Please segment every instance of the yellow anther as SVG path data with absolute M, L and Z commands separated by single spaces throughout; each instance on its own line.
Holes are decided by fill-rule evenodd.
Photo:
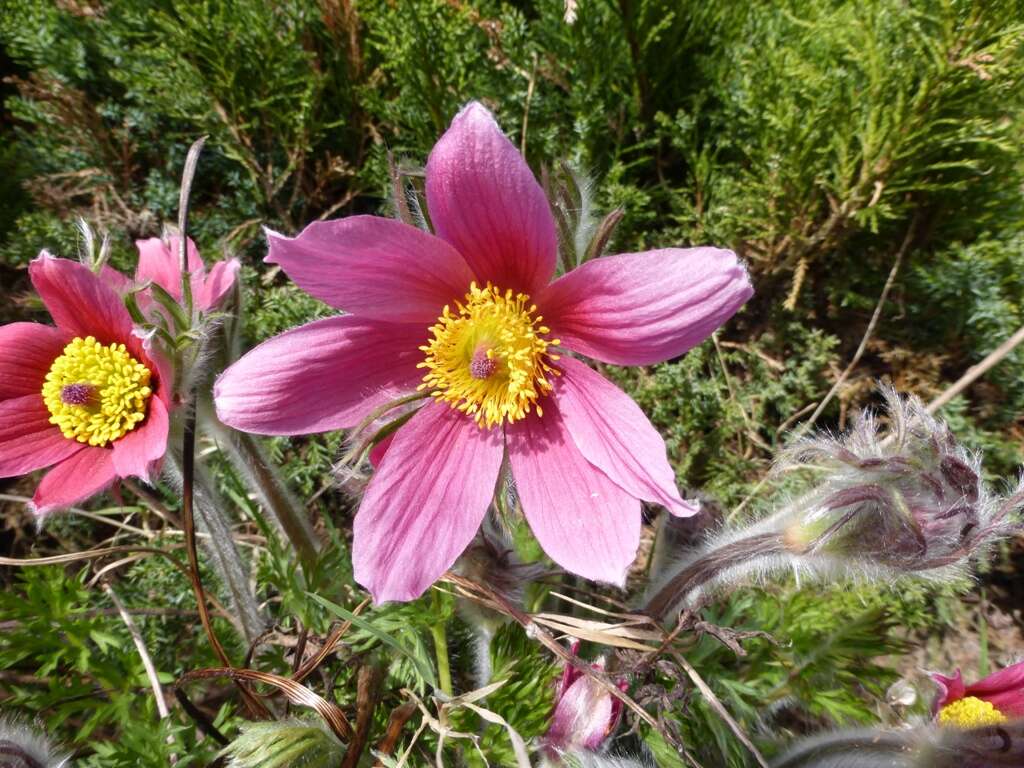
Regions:
M 965 729 L 970 729 L 1000 724 L 1008 719 L 991 703 L 975 697 L 971 696 L 955 701 L 941 709 L 938 714 L 938 721 L 940 725 Z
M 432 338 L 422 349 L 426 359 L 418 366 L 428 370 L 419 389 L 430 390 L 434 397 L 473 417 L 480 426 L 490 427 L 521 419 L 533 409 L 540 415 L 537 399 L 551 391 L 551 377 L 560 373 L 549 364 L 558 357 L 548 352 L 548 348 L 560 344 L 557 339 L 541 338 L 550 332 L 533 314 L 537 309 L 525 294 L 502 290 L 489 284 L 481 289 L 474 282 L 462 302 L 455 302 L 455 311 L 446 305 L 436 324 L 431 327 Z
M 42 387 L 42 396 L 51 415 L 50 423 L 57 425 L 65 437 L 94 446 L 104 446 L 134 429 L 146 416 L 148 401 L 152 393 L 150 386 L 151 371 L 130 355 L 123 344 L 104 345 L 90 336 L 85 338 L 75 337 L 64 349 L 62 355 L 53 362 Z

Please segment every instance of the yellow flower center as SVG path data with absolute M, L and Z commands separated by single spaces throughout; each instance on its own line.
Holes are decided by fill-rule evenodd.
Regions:
M 131 431 L 145 418 L 148 401 L 152 393 L 150 386 L 151 371 L 131 356 L 123 344 L 104 345 L 90 336 L 85 338 L 75 337 L 64 349 L 62 355 L 55 360 L 46 376 L 42 389 L 42 396 L 51 415 L 50 422 L 58 426 L 65 437 L 94 446 L 104 446 Z
M 1008 719 L 990 702 L 972 696 L 960 699 L 942 708 L 938 714 L 938 721 L 940 725 L 965 729 L 969 729 L 1000 724 Z
M 533 409 L 539 415 L 543 414 L 537 399 L 551 391 L 550 376 L 559 374 L 550 364 L 560 357 L 547 349 L 559 345 L 559 340 L 544 338 L 550 333 L 527 295 L 507 290 L 503 292 L 489 283 L 482 289 L 473 282 L 463 302 L 456 302 L 454 311 L 447 305 L 432 330 L 432 339 L 421 349 L 427 355 L 419 367 L 428 369 L 419 390 L 431 389 L 432 396 L 473 417 L 479 425 L 489 427 L 521 419 Z

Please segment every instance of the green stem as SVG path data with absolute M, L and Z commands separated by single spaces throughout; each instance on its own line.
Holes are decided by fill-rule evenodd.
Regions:
M 436 590 L 433 594 L 434 607 L 442 618 L 430 628 L 435 648 L 439 685 L 442 692 L 448 696 L 452 696 L 452 685 L 446 628 L 447 621 L 443 603 L 443 598 Z

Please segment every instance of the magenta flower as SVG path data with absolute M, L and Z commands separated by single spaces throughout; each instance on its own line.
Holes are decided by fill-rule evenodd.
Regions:
M 52 316 L 56 327 L 26 321 L 0 326 L 0 477 L 10 477 L 53 466 L 38 485 L 33 500 L 34 511 L 40 515 L 74 504 L 110 486 L 117 477 L 147 477 L 166 453 L 171 376 L 163 359 L 143 349 L 141 340 L 133 335 L 132 318 L 108 281 L 113 269 L 101 279 L 79 262 L 55 258 L 44 252 L 28 267 L 31 281 Z
M 617 726 L 622 713 L 622 701 L 573 665 L 567 663 L 556 689 L 555 705 L 548 730 L 542 740 L 545 748 L 559 754 L 582 749 L 592 751 L 598 751 Z M 603 671 L 605 663 L 601 660 L 591 665 L 593 669 Z M 571 649 L 574 656 L 578 654 L 579 642 L 574 642 Z M 618 684 L 620 689 L 625 691 L 628 685 L 623 681 Z
M 941 690 L 933 705 L 933 713 L 940 724 L 966 728 L 971 728 L 1002 723 L 1012 719 L 1024 718 L 1024 661 L 1011 665 L 970 685 L 964 685 L 959 669 L 952 678 L 938 673 L 931 675 Z
M 136 241 L 139 257 L 133 282 L 139 286 L 151 283 L 159 285 L 176 300 L 181 301 L 182 283 L 179 252 L 180 237 L 172 236 L 165 240 L 157 238 Z M 218 308 L 235 285 L 240 267 L 238 259 L 217 262 L 209 273 L 193 241 L 189 237 L 187 252 L 192 297 L 195 309 L 205 312 Z M 130 280 L 112 270 L 105 270 L 102 276 L 122 291 L 130 287 Z
M 311 224 L 294 239 L 269 232 L 268 262 L 278 264 L 304 291 L 348 313 L 293 329 L 258 346 L 225 372 L 214 386 L 218 414 L 225 423 L 245 431 L 275 435 L 303 434 L 352 427 L 382 405 L 421 389 L 434 397 L 399 429 L 373 475 L 355 520 L 353 554 L 356 579 L 379 601 L 414 599 L 448 568 L 471 541 L 489 506 L 506 456 L 527 521 L 547 554 L 564 568 L 591 579 L 621 583 L 639 545 L 642 499 L 658 503 L 681 516 L 696 510 L 680 497 L 661 437 L 630 397 L 566 351 L 616 365 L 647 365 L 682 355 L 727 320 L 753 294 L 748 277 L 732 252 L 715 248 L 668 249 L 598 258 L 553 281 L 557 254 L 555 225 L 545 195 L 525 162 L 485 108 L 473 102 L 460 112 L 430 154 L 426 169 L 426 198 L 436 236 L 391 219 L 363 216 Z

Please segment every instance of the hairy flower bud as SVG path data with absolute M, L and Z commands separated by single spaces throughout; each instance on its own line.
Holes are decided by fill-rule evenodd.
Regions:
M 581 750 L 595 752 L 601 749 L 618 724 L 622 711 L 622 702 L 586 674 L 571 664 L 566 664 L 556 690 L 555 705 L 549 728 L 542 740 L 545 752 L 552 758 Z M 600 660 L 590 666 L 594 669 L 604 670 L 604 661 Z M 577 654 L 580 645 L 577 641 L 571 648 L 573 655 Z M 619 687 L 625 691 L 626 682 L 619 682 Z
M 6 717 L 0 717 L 0 768 L 62 768 L 69 765 L 70 755 L 62 753 L 47 741 L 43 735 L 33 728 L 17 720 Z
M 811 554 L 820 552 L 839 558 L 861 560 L 903 572 L 931 571 L 961 562 L 1003 530 L 1008 507 L 993 496 L 982 481 L 980 461 L 957 442 L 946 424 L 931 416 L 916 397 L 901 397 L 891 390 L 885 390 L 890 426 L 888 437 L 882 437 L 875 414 L 867 410 L 859 415 L 851 432 L 843 437 L 818 437 L 801 441 L 781 455 L 778 462 L 779 471 L 809 470 L 819 477 L 817 485 L 792 506 L 793 522 L 786 530 L 788 545 Z
M 723 530 L 676 566 L 665 579 L 652 586 L 645 609 L 654 618 L 667 619 L 674 606 L 693 607 L 716 589 L 789 570 L 805 577 L 887 579 L 910 575 L 930 579 L 944 578 L 962 569 L 991 543 L 1015 529 L 1010 520 L 1024 501 L 1024 485 L 1006 499 L 993 494 L 982 480 L 980 461 L 957 442 L 946 424 L 931 416 L 916 397 L 900 397 L 893 390 L 884 390 L 889 419 L 889 434 L 882 436 L 876 416 L 867 409 L 856 418 L 853 429 L 843 437 L 821 436 L 801 440 L 778 457 L 776 472 L 802 471 L 814 475 L 810 490 L 751 525 Z

